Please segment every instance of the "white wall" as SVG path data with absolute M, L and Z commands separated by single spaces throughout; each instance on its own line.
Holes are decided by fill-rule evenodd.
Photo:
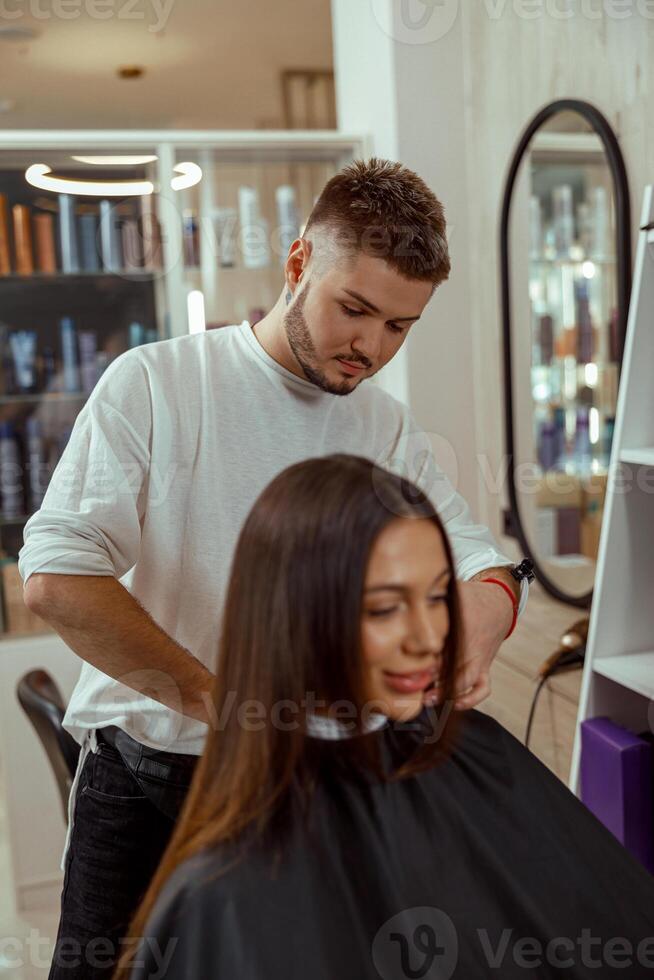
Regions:
M 442 433 L 454 445 L 460 470 L 459 488 L 478 515 L 499 536 L 506 489 L 489 486 L 483 473 L 501 474 L 505 448 L 498 240 L 500 207 L 506 171 L 520 133 L 539 108 L 556 98 L 571 97 L 591 101 L 607 116 L 617 134 L 626 162 L 631 194 L 633 243 L 644 185 L 654 181 L 654 128 L 650 124 L 654 77 L 654 5 L 643 0 L 524 0 L 483 0 L 473 3 L 446 0 L 438 6 L 417 1 L 368 0 L 358 4 L 332 0 L 334 53 L 340 127 L 372 131 L 377 151 L 400 159 L 423 176 L 445 205 L 451 235 L 452 277 L 437 292 L 427 314 L 410 339 L 405 375 L 395 387 L 406 392 L 422 426 Z M 415 20 L 412 28 L 401 23 L 398 12 L 403 7 Z M 422 27 L 416 18 L 432 9 L 432 15 Z M 390 39 L 379 23 L 391 24 Z
M 4 28 L 33 28 L 34 39 L 13 42 L 0 38 L 2 73 L 1 101 L 10 100 L 15 106 L 0 115 L 1 128 L 233 129 L 282 128 L 281 70 L 332 67 L 329 0 L 275 0 L 274 5 L 255 0 L 110 0 L 97 3 L 92 0 L 6 0 L 0 6 L 0 22 Z M 146 70 L 142 79 L 121 80 L 116 73 L 119 66 L 140 65 Z
M 448 222 L 452 269 L 450 279 L 441 286 L 407 341 L 405 357 L 392 362 L 388 388 L 398 397 L 408 400 L 420 425 L 434 436 L 436 451 L 444 463 L 452 455 L 441 450 L 449 444 L 453 449 L 457 467 L 445 465 L 451 478 L 458 469 L 457 489 L 464 494 L 477 517 L 484 521 L 486 508 L 478 493 L 475 422 L 477 398 L 473 332 L 470 312 L 469 225 L 464 117 L 464 82 L 461 20 L 458 16 L 442 38 L 431 40 L 431 26 L 438 32 L 440 12 L 425 33 L 405 27 L 396 19 L 400 5 L 392 0 L 376 0 L 354 4 L 349 0 L 332 0 L 333 42 L 339 127 L 344 130 L 370 132 L 376 154 L 400 160 L 420 174 L 444 204 Z M 442 16 L 450 16 L 445 4 Z
M 461 6 L 467 84 L 466 113 L 468 154 L 476 169 L 467 177 L 470 208 L 475 217 L 476 233 L 470 240 L 470 280 L 473 320 L 479 327 L 477 335 L 478 357 L 489 379 L 478 415 L 478 443 L 488 455 L 491 468 L 497 470 L 504 452 L 503 427 L 496 424 L 504 405 L 501 384 L 501 332 L 498 263 L 498 223 L 505 176 L 513 150 L 525 125 L 542 106 L 560 97 L 578 98 L 592 103 L 605 114 L 618 136 L 627 167 L 632 205 L 632 242 L 635 246 L 637 222 L 645 183 L 654 181 L 654 129 L 651 125 L 651 99 L 654 94 L 654 8 L 637 1 L 613 4 L 611 0 L 597 0 L 533 3 L 531 16 L 524 17 L 526 6 L 519 3 L 485 3 Z M 501 499 L 497 498 L 490 519 L 498 522 Z

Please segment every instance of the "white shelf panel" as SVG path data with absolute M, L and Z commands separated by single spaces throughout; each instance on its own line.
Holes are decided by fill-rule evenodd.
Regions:
M 594 672 L 650 699 L 654 699 L 654 652 L 639 652 L 595 659 L 593 666 Z
M 639 449 L 625 449 L 620 452 L 619 457 L 620 461 L 623 462 L 637 465 L 654 466 L 654 448 L 641 448 Z

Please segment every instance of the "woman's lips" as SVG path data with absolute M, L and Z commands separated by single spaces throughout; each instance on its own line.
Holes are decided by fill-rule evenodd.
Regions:
M 410 673 L 392 673 L 384 670 L 384 676 L 386 684 L 393 690 L 399 693 L 415 693 L 419 691 L 423 691 L 434 679 L 435 675 L 435 669 L 431 668 L 426 670 Z

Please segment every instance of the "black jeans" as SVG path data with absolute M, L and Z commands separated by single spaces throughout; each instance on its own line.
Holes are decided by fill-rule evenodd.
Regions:
M 118 730 L 111 729 L 116 735 L 115 746 L 102 738 L 102 729 L 97 732 L 98 752 L 89 752 L 83 764 L 74 805 L 73 827 L 65 864 L 59 928 L 48 980 L 108 980 L 124 947 L 121 941 L 159 863 L 189 786 L 198 757 L 152 750 Z

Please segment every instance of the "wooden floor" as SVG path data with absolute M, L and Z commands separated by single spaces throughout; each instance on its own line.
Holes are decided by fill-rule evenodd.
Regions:
M 560 637 L 572 624 L 588 616 L 588 611 L 553 600 L 537 582 L 530 586 L 529 601 L 514 635 L 503 644 L 495 660 L 491 674 L 492 694 L 478 708 L 496 718 L 516 737 L 524 743 L 529 712 L 541 663 L 560 646 Z M 555 676 L 547 682 L 539 697 L 529 748 L 567 784 L 569 774 L 582 673 L 581 668 Z

